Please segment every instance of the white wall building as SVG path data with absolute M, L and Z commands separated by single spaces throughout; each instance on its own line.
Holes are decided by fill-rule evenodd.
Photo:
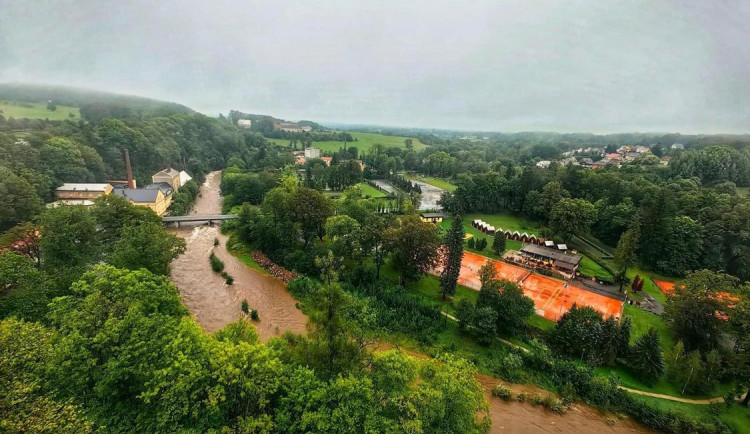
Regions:
M 304 156 L 308 159 L 320 158 L 320 149 L 318 148 L 306 148 L 304 152 L 305 152 Z

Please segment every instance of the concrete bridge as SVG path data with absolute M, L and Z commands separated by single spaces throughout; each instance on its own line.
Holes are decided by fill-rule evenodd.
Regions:
M 206 222 L 211 225 L 215 222 L 237 219 L 239 216 L 235 214 L 221 215 L 198 215 L 171 216 L 162 217 L 162 221 L 166 226 L 172 223 L 176 223 L 177 227 L 180 227 L 181 223 L 194 222 Z

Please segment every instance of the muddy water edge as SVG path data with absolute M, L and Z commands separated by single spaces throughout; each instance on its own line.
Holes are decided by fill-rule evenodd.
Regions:
M 264 342 L 287 331 L 305 333 L 307 318 L 296 306 L 296 301 L 287 291 L 284 284 L 277 279 L 260 273 L 248 267 L 227 251 L 226 246 L 227 236 L 221 234 L 217 227 L 201 225 L 184 225 L 180 228 L 170 228 L 169 231 L 185 239 L 187 247 L 186 252 L 171 263 L 170 277 L 179 290 L 183 303 L 206 332 L 213 333 L 242 316 L 241 305 L 243 299 L 247 300 L 250 308 L 258 311 L 260 320 L 255 324 L 260 337 Z M 191 213 L 200 215 L 221 214 L 220 171 L 208 174 Z M 226 264 L 224 270 L 235 279 L 232 285 L 227 285 L 224 278 L 210 269 L 209 257 L 212 252 Z M 214 239 L 219 239 L 219 245 L 214 246 Z

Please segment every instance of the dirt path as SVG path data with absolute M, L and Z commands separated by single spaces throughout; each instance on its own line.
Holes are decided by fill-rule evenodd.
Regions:
M 226 250 L 227 237 L 221 234 L 217 227 L 184 225 L 179 229 L 169 229 L 175 234 L 186 239 L 187 251 L 172 263 L 170 278 L 177 286 L 184 304 L 204 330 L 211 333 L 240 318 L 242 300 L 246 298 L 251 309 L 258 309 L 260 320 L 256 325 L 260 338 L 264 341 L 288 331 L 305 333 L 307 318 L 296 306 L 296 300 L 288 293 L 282 281 L 249 268 Z M 221 214 L 221 199 L 219 190 L 220 172 L 211 172 L 201 187 L 201 193 L 191 214 Z M 225 263 L 225 269 L 234 279 L 233 285 L 227 285 L 221 276 L 211 270 L 208 258 L 212 251 Z M 220 241 L 220 246 L 213 246 L 216 238 Z

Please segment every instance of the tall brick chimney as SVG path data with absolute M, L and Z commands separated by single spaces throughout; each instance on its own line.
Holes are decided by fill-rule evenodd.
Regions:
M 133 177 L 130 159 L 128 149 L 124 149 L 125 161 L 127 176 L 128 188 L 134 189 L 136 188 L 135 183 Z

